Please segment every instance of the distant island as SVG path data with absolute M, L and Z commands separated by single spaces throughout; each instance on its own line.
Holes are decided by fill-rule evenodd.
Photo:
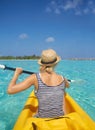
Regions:
M 40 58 L 40 56 L 33 55 L 31 56 L 0 56 L 0 60 L 33 60 L 31 59 L 35 60 Z M 63 57 L 63 60 L 95 60 L 95 58 L 68 58 L 64 59 Z
M 0 56 L 0 60 L 22 60 L 29 59 L 27 60 L 34 59 L 39 59 L 41 57 L 39 56 L 34 55 L 30 56 Z

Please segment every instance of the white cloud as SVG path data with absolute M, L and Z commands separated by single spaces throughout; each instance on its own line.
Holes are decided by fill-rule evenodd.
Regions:
M 82 0 L 51 0 L 49 4 L 48 5 L 47 10 L 46 8 L 47 12 L 51 12 L 52 14 L 52 12 L 56 14 L 63 14 L 61 13 L 72 11 L 72 13 L 74 13 L 76 15 L 81 15 L 85 14 L 83 15 L 87 14 L 86 15 L 91 13 L 95 14 L 95 9 L 94 11 L 95 7 L 95 1 L 93 0 L 86 0 L 88 1 Z
M 60 9 L 60 5 L 55 1 L 53 0 L 53 2 L 52 0 L 46 8 L 46 12 L 50 12 L 48 13 L 53 12 L 56 14 L 60 14 L 61 13 Z
M 64 11 L 74 10 L 75 12 L 75 14 L 80 14 L 81 10 L 80 12 L 80 7 L 82 3 L 83 0 L 67 0 L 64 4 L 63 2 L 63 7 Z M 79 11 L 76 11 L 77 10 Z
M 64 6 L 64 10 L 68 10 L 74 8 L 74 5 L 72 1 L 67 1 L 65 5 Z
M 45 41 L 48 43 L 56 41 L 55 40 L 55 38 L 53 37 L 48 37 L 48 39 L 47 37 Z
M 30 37 L 25 33 L 23 33 L 19 35 L 20 40 L 21 39 L 26 39 Z

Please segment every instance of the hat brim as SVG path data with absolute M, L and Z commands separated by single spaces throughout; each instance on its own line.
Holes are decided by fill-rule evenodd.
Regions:
M 56 58 L 58 59 L 53 63 L 48 64 L 46 63 L 44 64 L 40 61 L 42 60 L 41 57 L 38 61 L 38 64 L 43 65 L 54 65 L 58 63 L 61 59 L 58 55 Z

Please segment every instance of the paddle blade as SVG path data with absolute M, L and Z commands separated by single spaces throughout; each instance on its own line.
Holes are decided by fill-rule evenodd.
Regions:
M 1 65 L 0 63 L 0 69 L 5 69 L 6 66 L 5 65 Z

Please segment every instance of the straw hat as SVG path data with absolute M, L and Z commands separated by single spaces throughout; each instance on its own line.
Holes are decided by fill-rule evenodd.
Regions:
M 61 59 L 56 53 L 53 49 L 50 49 L 42 51 L 41 57 L 38 61 L 38 64 L 43 65 L 54 65 L 60 61 Z

